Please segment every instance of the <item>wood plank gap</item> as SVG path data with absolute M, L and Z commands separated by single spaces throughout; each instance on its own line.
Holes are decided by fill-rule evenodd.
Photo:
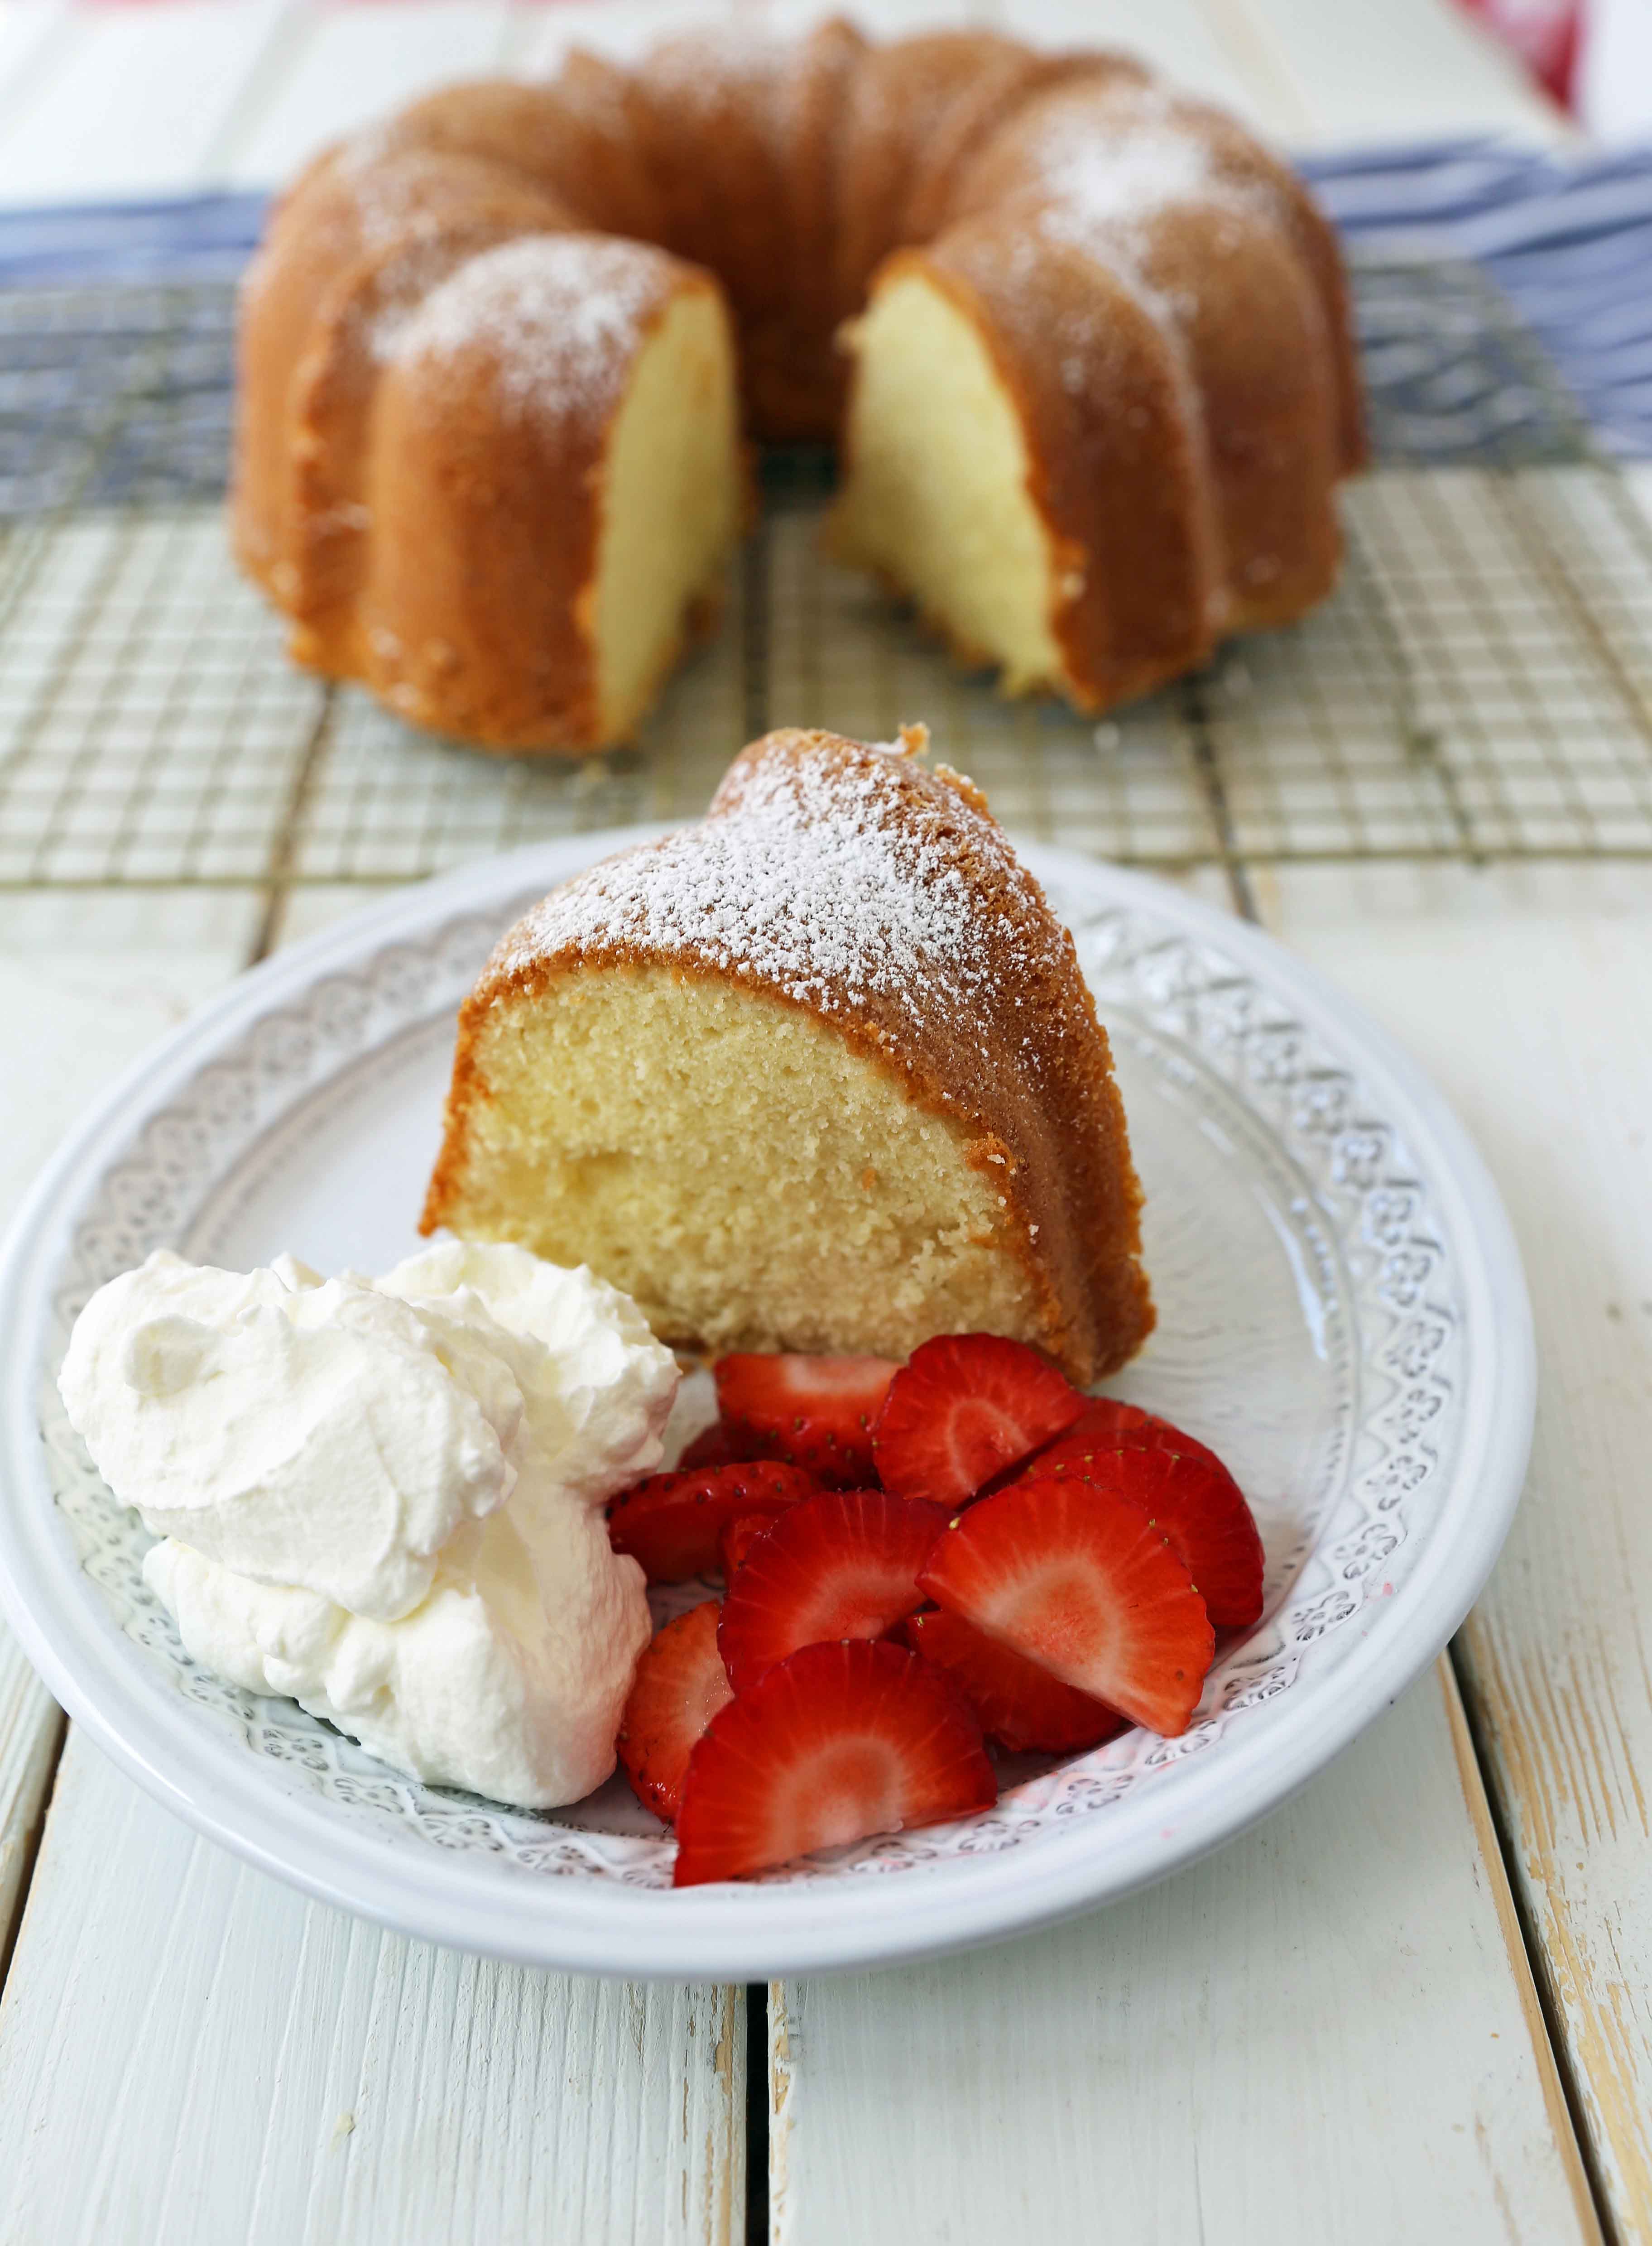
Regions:
M 744 2205 L 744 2246 L 766 2246 L 771 2236 L 770 2184 L 770 2069 L 764 2058 L 770 2049 L 770 1984 L 758 1983 L 745 1987 L 746 2066 L 744 2106 L 745 2173 Z
M 762 511 L 741 552 L 742 601 L 742 711 L 746 740 L 756 740 L 769 730 L 771 576 L 773 553 L 766 511 Z
M 27 49 L 0 90 L 0 119 L 32 101 L 44 73 L 60 67 L 66 58 L 63 51 L 72 46 L 77 10 L 73 6 L 59 6 L 51 9 L 33 44 Z
M 59 1708 L 51 1719 L 53 1730 L 37 1801 L 22 1832 L 20 1861 L 16 1895 L 4 1924 L 0 1926 L 0 2003 L 3 2002 L 5 1989 L 28 1902 L 68 1736 L 68 1721 Z
M 282 820 L 274 845 L 265 882 L 266 903 L 247 965 L 257 964 L 269 956 L 280 942 L 281 926 L 292 886 L 299 834 L 330 736 L 338 690 L 330 682 L 326 686 L 295 775 Z
M 1220 861 L 1227 880 L 1234 910 L 1241 918 L 1255 925 L 1261 925 L 1249 871 L 1240 852 L 1225 783 L 1217 752 L 1202 678 L 1195 677 L 1186 681 L 1180 694 L 1182 715 L 1191 738 L 1193 761 L 1221 854 Z
M 1534 2058 L 1557 2143 L 1564 2154 L 1581 2226 L 1612 2246 L 1634 2246 L 1618 2230 L 1598 2162 L 1560 2010 L 1555 2000 L 1544 1947 L 1526 1900 L 1513 1836 L 1503 1815 L 1494 1778 L 1495 1765 L 1481 1726 L 1474 1697 L 1459 1671 L 1457 1640 L 1452 1640 L 1438 1666 L 1465 1799 L 1480 1839 L 1481 1850 L 1532 2037 Z
M 297 66 L 303 51 L 315 37 L 316 17 L 313 8 L 295 3 L 283 8 L 253 54 L 241 81 L 200 161 L 199 175 L 201 187 L 211 187 L 227 182 L 236 156 Z
M 1485 854 L 1478 842 L 1464 800 L 1455 766 L 1448 755 L 1443 754 L 1439 729 L 1423 721 L 1417 676 L 1380 568 L 1363 538 L 1352 510 L 1348 510 L 1342 521 L 1349 571 L 1358 570 L 1372 627 L 1390 666 L 1394 685 L 1394 714 L 1407 765 L 1431 775 L 1460 846 L 1460 855 L 1473 866 L 1485 863 Z M 1361 858 L 1378 854 L 1365 851 Z
M 1625 715 L 1645 748 L 1652 752 L 1652 699 L 1630 672 L 1617 645 L 1602 626 L 1594 605 L 1538 518 L 1533 489 L 1519 473 L 1490 480 L 1488 486 L 1524 555 L 1570 615 L 1614 689 Z M 1624 506 L 1618 512 L 1626 529 L 1652 566 L 1652 541 L 1635 509 Z M 1612 483 L 1617 480 L 1615 471 L 1601 472 Z
M 1194 0 L 1197 10 L 1207 25 L 1214 43 L 1229 57 L 1238 75 L 1254 88 L 1258 107 L 1268 112 L 1271 131 L 1292 144 L 1311 136 L 1314 115 L 1299 86 L 1281 65 L 1277 54 L 1241 0 Z

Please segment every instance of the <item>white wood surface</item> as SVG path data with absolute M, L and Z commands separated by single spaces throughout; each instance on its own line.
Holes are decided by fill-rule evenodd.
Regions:
M 744 2013 L 740 1992 L 598 1984 L 490 1964 L 391 1938 L 301 1898 L 191 1835 L 72 1734 L 58 1774 L 0 2004 L 0 2242 L 14 2246 L 434 2246 L 454 2238 L 720 2245 L 739 2236 L 744 2203 Z M 3 1099 L 0 1197 L 7 1205 L 106 1079 L 245 963 L 263 914 L 261 895 L 233 892 L 15 896 L 0 902 L 0 998 L 8 1084 L 27 1083 L 29 1098 Z M 0 1637 L 0 1960 L 58 1740 L 60 1719 L 8 1637 Z M 352 891 L 309 895 L 280 925 L 289 941 L 361 901 Z
M 832 11 L 827 0 L 376 0 L 339 7 L 317 0 L 146 0 L 135 7 L 59 7 L 54 0 L 0 0 L 0 206 L 277 186 L 323 143 L 448 78 L 492 71 L 546 71 L 576 42 L 631 56 L 662 31 L 738 7 L 788 27 Z M 1559 118 L 1445 0 L 847 0 L 847 11 L 886 35 L 965 19 L 995 24 L 1045 44 L 1112 41 L 1135 48 L 1185 84 L 1235 107 L 1263 130 L 1294 146 L 1411 137 L 1431 131 L 1492 130 L 1544 143 L 1564 137 Z
M 114 892 L 11 895 L 0 900 L 0 1018 L 5 1024 L 0 1097 L 0 1226 L 67 1128 L 113 1074 L 243 964 L 255 937 L 259 902 L 249 892 L 152 893 L 143 898 Z M 3 1625 L 0 1623 L 0 1960 L 5 1954 L 43 1798 L 56 1759 L 62 1721 Z
M 1598 2236 L 1512 1914 L 1499 1910 L 1497 1873 L 1475 1806 L 1479 1775 L 1454 1738 L 1454 1690 L 1443 1664 L 1293 1805 L 1204 1865 L 1111 1910 L 1030 1940 L 914 1970 L 785 1986 L 771 2028 L 771 2195 L 775 2246 L 908 2246 L 915 2241 L 1051 2238 L 1104 2246 L 1266 2238 L 1271 2246 L 1390 2246 L 1402 2239 L 1466 2246 L 1553 2245 Z
M 515 10 L 524 27 L 513 61 L 526 75 L 548 75 L 558 68 L 565 53 L 579 46 L 625 64 L 636 60 L 654 40 L 707 20 L 726 18 L 732 11 L 731 0 L 557 0 L 557 5 Z
M 1448 1091 L 1477 1137 L 1503 1189 L 1520 1241 L 1536 1313 L 1543 1376 L 1532 1477 L 1509 1546 L 1462 1639 L 1465 1676 L 1578 2087 L 1599 2173 L 1625 2239 L 1652 2238 L 1652 878 L 1644 868 L 1281 873 L 1259 885 L 1265 917 L 1395 1030 Z
M 55 66 L 58 49 L 65 49 L 74 41 L 77 27 L 69 0 L 0 0 L 0 125 L 10 124 L 47 71 Z
M 384 24 L 375 4 L 305 10 L 282 68 L 269 84 L 258 83 L 238 145 L 222 158 L 228 185 L 264 186 L 284 180 L 322 146 L 352 127 L 393 111 L 428 89 L 453 78 L 485 74 L 502 67 L 507 10 L 503 0 L 417 0 L 417 4 L 398 6 L 389 0 L 393 21 Z
M 1234 43 L 1266 58 L 1270 71 L 1292 88 L 1306 131 L 1293 124 L 1282 129 L 1299 145 L 1326 147 L 1491 132 L 1557 143 L 1573 137 L 1562 114 L 1533 92 L 1515 60 L 1457 7 L 1430 0 L 1377 0 L 1377 4 L 1326 4 L 1326 0 L 1202 0 L 1210 14 L 1227 20 Z
M 13 202 L 54 203 L 166 194 L 205 174 L 223 112 L 269 48 L 284 0 L 167 0 L 163 5 L 79 9 L 57 51 L 58 68 L 38 72 L 24 98 L 1 116 L 0 196 Z
M 724 2246 L 738 2236 L 744 2197 L 744 1999 L 734 1990 L 598 1983 L 500 1966 L 398 1938 L 311 1904 L 200 1841 L 113 1772 L 77 1733 L 63 1762 L 0 2018 L 0 2238 L 15 2246 L 439 2246 L 450 2241 L 568 2242 L 568 2246 Z
M 0 1624 L 0 1975 L 20 1910 L 45 1794 L 54 1769 L 62 1736 L 62 1718 L 9 1632 Z
M 1088 45 L 1118 46 L 1149 53 L 1153 63 L 1189 91 L 1233 108 L 1263 129 L 1282 133 L 1291 128 L 1250 64 L 1254 58 L 1222 36 L 1221 21 L 1202 0 L 1158 0 L 1148 9 L 1131 0 L 996 0 L 991 13 L 1003 30 L 1046 50 Z

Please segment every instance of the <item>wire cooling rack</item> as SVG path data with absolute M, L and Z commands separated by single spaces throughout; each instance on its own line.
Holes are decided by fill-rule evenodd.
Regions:
M 1601 459 L 1541 352 L 1473 266 L 1361 252 L 1354 268 L 1378 466 L 1346 493 L 1347 566 L 1336 596 L 1296 629 L 1231 643 L 1207 672 L 1094 723 L 1045 702 L 1009 703 L 953 668 L 888 602 L 819 559 L 813 532 L 831 481 L 824 454 L 778 453 L 765 465 L 768 507 L 738 568 L 724 630 L 677 677 L 638 746 L 577 765 L 491 759 L 411 732 L 354 689 L 330 689 L 288 665 L 279 625 L 228 562 L 221 516 L 228 440 L 233 294 L 222 284 L 0 292 L 0 888 L 398 882 L 519 843 L 632 820 L 697 813 L 737 745 L 772 723 L 820 723 L 875 738 L 921 718 L 1016 829 L 1149 868 L 1387 858 L 1652 857 L 1652 534 L 1615 467 Z

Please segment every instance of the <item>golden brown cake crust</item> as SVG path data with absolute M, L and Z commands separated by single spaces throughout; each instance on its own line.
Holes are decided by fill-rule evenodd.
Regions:
M 542 242 L 520 238 L 468 264 L 421 307 L 381 385 L 369 505 L 376 530 L 361 596 L 361 675 L 414 723 L 452 725 L 478 743 L 502 751 L 575 748 L 602 730 L 593 605 L 602 500 L 616 407 L 636 351 L 678 295 L 716 295 L 711 278 L 649 247 L 614 237 L 563 234 Z M 580 308 L 602 297 L 614 310 L 603 329 L 629 329 L 625 348 L 588 353 L 580 349 Z M 531 382 L 520 381 L 518 351 L 524 328 L 533 329 Z M 507 462 L 494 441 L 505 402 L 513 440 Z M 451 534 L 432 540 L 432 519 L 441 519 Z
M 908 264 L 927 274 L 980 328 L 1000 378 L 1016 403 L 1028 454 L 1030 492 L 1051 537 L 1058 582 L 1051 629 L 1068 669 L 1065 690 L 1080 706 L 1099 710 L 1150 690 L 1212 652 L 1223 616 L 1222 573 L 1211 484 L 1184 358 L 1126 278 L 1098 268 L 1077 248 L 1052 242 L 1028 261 L 1014 234 L 989 220 L 953 228 L 928 250 L 902 252 L 886 271 Z M 1098 331 L 1105 338 L 1106 385 L 1073 389 L 1061 378 L 1064 347 Z
M 462 1215 L 475 1114 L 491 1095 L 479 1057 L 479 1034 L 493 1009 L 530 1003 L 564 977 L 663 964 L 680 976 L 727 980 L 812 1015 L 899 1083 L 908 1099 L 963 1132 L 969 1163 L 998 1184 L 1003 1213 L 998 1242 L 1030 1282 L 1043 1344 L 1075 1378 L 1087 1381 L 1116 1369 L 1139 1349 L 1154 1319 L 1140 1257 L 1140 1197 L 1108 1046 L 1071 942 L 970 784 L 901 752 L 821 732 L 782 730 L 753 744 L 733 762 L 702 825 L 605 861 L 554 892 L 505 936 L 462 1011 L 445 1136 L 421 1222 L 427 1233 Z
M 335 148 L 313 163 L 281 202 L 241 284 L 237 341 L 235 476 L 232 495 L 232 535 L 241 562 L 289 612 L 302 614 L 305 594 L 305 549 L 316 527 L 300 487 L 316 441 L 305 390 L 313 358 L 327 353 L 356 274 L 394 255 L 405 256 L 499 224 L 506 234 L 573 223 L 571 213 L 534 192 L 519 174 L 471 155 L 408 146 L 382 153 Z

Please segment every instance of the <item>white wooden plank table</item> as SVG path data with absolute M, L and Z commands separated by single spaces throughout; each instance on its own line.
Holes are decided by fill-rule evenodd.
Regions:
M 1652 881 L 1642 870 L 1362 872 L 1351 880 L 1297 868 L 1262 881 L 1263 914 L 1289 942 L 1340 980 L 1444 1080 L 1499 1176 L 1519 1236 L 1536 1313 L 1543 1378 L 1531 1480 L 1507 1548 L 1461 1640 L 1462 1665 L 1559 2038 L 1606 2202 L 1626 2238 L 1652 2236 L 1652 1512 L 1648 1440 L 1652 1406 Z
M 371 6 L 332 6 L 321 0 L 143 0 L 143 5 L 68 10 L 57 0 L 0 0 L 0 206 L 136 196 L 220 187 L 276 187 L 327 140 L 393 108 L 442 78 L 497 70 L 549 70 L 569 44 L 582 43 L 624 56 L 673 26 L 731 11 L 792 27 L 832 11 L 821 0 L 372 0 Z M 847 0 L 841 10 L 888 33 L 973 19 L 1044 44 L 1116 42 L 1143 51 L 1190 87 L 1230 105 L 1288 144 L 1304 147 L 1451 131 L 1492 131 L 1544 144 L 1567 137 L 1559 114 L 1529 92 L 1514 67 L 1445 0 L 1346 0 L 1332 11 L 1308 0 Z
M 747 2148 L 776 2241 L 995 2240 L 1016 2232 L 1134 2246 L 1202 2240 L 1529 2242 L 1652 2238 L 1651 1696 L 1637 1603 L 1652 1593 L 1644 1439 L 1652 1379 L 1652 1271 L 1643 1119 L 1652 1108 L 1652 888 L 1642 869 L 1430 868 L 1252 870 L 1260 916 L 1385 1017 L 1464 1109 L 1508 1194 L 1538 1297 L 1547 1379 L 1533 1486 L 1508 1555 L 1458 1650 L 1301 1799 L 1214 1860 L 1114 1911 L 994 1952 L 909 1971 L 745 1992 L 606 1986 L 492 1966 L 387 1936 L 292 1895 L 170 1823 L 63 1725 L 12 1648 L 0 1643 L 0 2246 L 572 2240 L 736 2240 L 745 2235 Z M 693 10 L 673 0 L 570 0 L 555 9 L 432 0 L 345 10 L 260 0 L 164 0 L 118 15 L 0 0 L 0 203 L 275 183 L 320 140 L 451 73 L 548 67 L 574 37 L 626 51 Z M 0 896 L 0 1202 L 8 1203 L 106 1074 L 269 943 L 289 941 L 371 893 L 313 881 L 295 888 L 44 890 Z M 1125 38 L 1294 145 L 1483 127 L 1553 143 L 1562 128 L 1456 15 L 1428 0 L 1179 0 L 1148 12 L 1115 0 L 984 0 L 968 12 L 1032 37 Z M 893 0 L 869 21 L 956 20 L 938 0 Z M 711 675 L 697 705 L 721 732 L 738 698 Z M 144 99 L 146 57 L 165 58 L 165 99 Z

